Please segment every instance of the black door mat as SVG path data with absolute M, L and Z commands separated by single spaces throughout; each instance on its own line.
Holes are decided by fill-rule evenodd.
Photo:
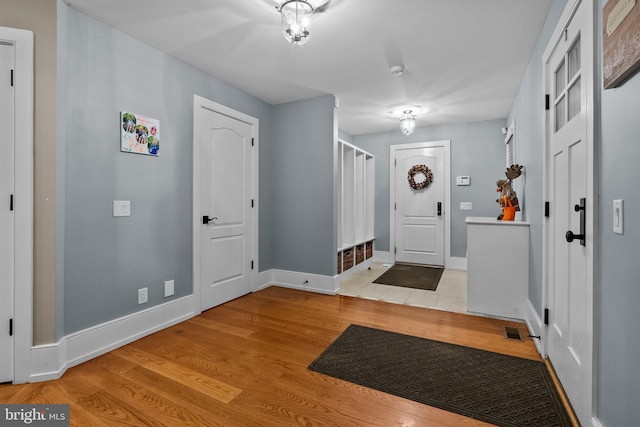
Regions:
M 526 359 L 355 325 L 350 325 L 308 368 L 313 371 L 482 421 L 505 427 L 541 426 L 572 426 L 571 422 L 544 362 Z
M 408 264 L 396 263 L 389 270 L 373 281 L 373 283 L 395 286 L 436 291 L 440 279 L 443 273 L 444 269 L 440 267 L 434 267 L 420 266 Z

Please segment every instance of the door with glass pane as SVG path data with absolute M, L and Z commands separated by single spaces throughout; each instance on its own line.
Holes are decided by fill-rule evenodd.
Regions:
M 549 46 L 545 55 L 546 83 L 550 98 L 549 113 L 547 119 L 547 162 L 545 175 L 550 206 L 549 216 L 545 226 L 545 275 L 547 279 L 546 294 L 549 311 L 549 323 L 547 334 L 548 355 L 582 423 L 591 417 L 593 330 L 593 231 L 594 198 L 593 185 L 593 145 L 589 130 L 589 110 L 588 81 L 592 81 L 589 57 L 589 41 L 582 38 L 587 6 L 584 1 L 554 44 Z

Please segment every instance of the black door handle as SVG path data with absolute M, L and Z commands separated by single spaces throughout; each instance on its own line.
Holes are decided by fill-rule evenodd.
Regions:
M 581 197 L 580 203 L 575 205 L 574 208 L 575 211 L 580 213 L 580 230 L 579 234 L 575 234 L 570 230 L 566 232 L 565 236 L 566 240 L 570 243 L 577 239 L 580 241 L 580 245 L 586 246 L 585 227 L 586 229 L 586 199 Z
M 567 231 L 565 236 L 568 243 L 569 242 L 570 243 L 577 239 L 581 240 L 581 244 L 584 245 L 582 242 L 585 238 L 584 234 L 575 234 L 571 231 Z
M 437 216 L 441 216 L 442 214 L 442 202 L 437 202 Z
M 216 217 L 209 217 L 205 215 L 205 216 L 202 217 L 202 221 L 204 225 L 210 224 L 208 223 L 211 221 L 213 221 L 219 219 Z

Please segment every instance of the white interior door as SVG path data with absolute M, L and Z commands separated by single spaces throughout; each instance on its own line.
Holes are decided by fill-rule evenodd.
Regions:
M 14 242 L 15 230 L 12 200 L 14 193 L 14 90 L 9 78 L 14 67 L 14 45 L 4 44 L 0 41 L 0 76 L 4 76 L 0 81 L 0 225 L 0 383 L 11 381 L 13 377 L 13 360 L 14 342 L 10 325 L 13 321 L 14 303 Z
M 445 227 L 444 220 L 445 198 L 445 149 L 441 146 L 423 148 L 412 148 L 396 150 L 395 167 L 395 261 L 440 266 L 444 266 Z M 426 165 L 433 175 L 433 180 L 428 187 L 417 190 L 411 187 L 408 180 L 408 173 L 411 168 L 419 165 Z M 417 184 L 425 180 L 424 174 L 420 172 L 414 176 L 414 180 Z
M 592 109 L 590 93 L 592 85 L 591 60 L 592 43 L 586 30 L 588 2 L 583 1 L 556 42 L 549 46 L 545 54 L 546 84 L 550 98 L 547 126 L 548 140 L 546 178 L 550 207 L 549 218 L 545 228 L 545 251 L 549 321 L 547 337 L 548 355 L 581 422 L 586 425 L 592 417 L 593 323 L 593 261 L 595 200 L 593 162 L 593 147 L 589 113 Z
M 205 310 L 251 292 L 252 288 L 252 238 L 253 228 L 251 211 L 254 210 L 252 196 L 252 124 L 201 107 L 198 121 L 200 141 L 199 153 L 200 171 L 200 292 L 201 310 Z

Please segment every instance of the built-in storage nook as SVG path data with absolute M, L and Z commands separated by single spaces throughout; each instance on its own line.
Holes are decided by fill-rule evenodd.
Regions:
M 374 183 L 375 179 L 374 168 L 375 159 L 373 155 L 346 142 L 339 140 L 338 145 L 338 226 L 337 270 L 338 275 L 373 258 L 374 232 Z

